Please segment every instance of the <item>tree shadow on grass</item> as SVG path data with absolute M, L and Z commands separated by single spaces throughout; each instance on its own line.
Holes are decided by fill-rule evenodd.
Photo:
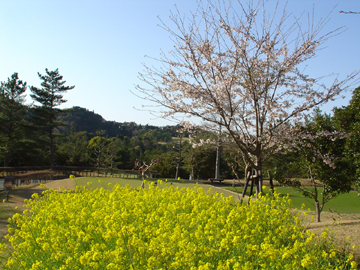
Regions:
M 42 188 L 40 188 L 40 184 L 31 184 L 29 185 L 25 185 L 12 188 L 9 197 L 9 201 L 3 202 L 6 198 L 6 194 L 5 189 L 0 190 L 0 242 L 6 241 L 4 237 L 7 233 L 8 229 L 7 225 L 9 224 L 8 219 L 12 217 L 15 213 L 19 213 L 26 209 L 24 200 L 30 199 L 32 194 L 36 193 L 40 194 L 45 190 Z

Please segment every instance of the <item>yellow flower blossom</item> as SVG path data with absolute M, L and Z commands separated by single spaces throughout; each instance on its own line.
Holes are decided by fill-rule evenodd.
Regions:
M 15 214 L 10 220 L 8 237 L 11 252 L 4 263 L 6 269 L 70 269 L 105 269 L 109 270 L 126 269 L 272 269 L 335 269 L 356 267 L 351 253 L 332 248 L 331 237 L 317 237 L 309 231 L 304 231 L 301 219 L 290 209 L 289 197 L 281 197 L 275 192 L 274 199 L 269 194 L 243 205 L 236 204 L 232 198 L 204 191 L 200 186 L 183 189 L 165 185 L 159 180 L 156 186 L 150 184 L 143 189 L 133 189 L 128 186 L 113 185 L 111 190 L 79 187 L 73 192 L 48 192 L 27 201 L 27 211 Z M 4 251 L 4 245 L 0 245 L 0 250 Z M 321 264 L 316 264 L 321 258 Z

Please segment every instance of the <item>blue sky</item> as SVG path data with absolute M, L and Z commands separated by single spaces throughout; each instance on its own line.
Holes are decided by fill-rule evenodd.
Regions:
M 132 122 L 160 126 L 174 123 L 151 116 L 148 112 L 138 110 L 144 102 L 129 91 L 135 89 L 134 85 L 141 83 L 136 76 L 143 70 L 142 63 L 149 63 L 145 56 L 158 57 L 161 49 L 168 52 L 174 46 L 167 33 L 158 26 L 159 22 L 158 16 L 166 22 L 175 4 L 181 12 L 187 14 L 196 8 L 196 0 L 40 0 L 0 0 L 0 81 L 4 81 L 15 72 L 19 72 L 19 77 L 30 85 L 41 86 L 37 73 L 45 74 L 45 67 L 53 71 L 57 68 L 69 85 L 76 85 L 75 89 L 65 94 L 64 98 L 69 101 L 61 107 L 81 106 L 101 115 L 107 120 L 122 122 Z M 330 16 L 331 20 L 324 29 L 324 33 L 341 26 L 347 26 L 347 31 L 333 38 L 326 43 L 327 48 L 319 52 L 318 56 L 309 63 L 308 74 L 315 76 L 326 75 L 334 72 L 340 74 L 340 78 L 355 70 L 359 70 L 360 56 L 359 50 L 360 38 L 360 15 L 347 15 L 338 13 L 338 10 L 350 11 L 360 11 L 360 0 L 319 0 L 315 1 L 305 0 L 289 0 L 288 11 L 298 16 L 302 11 L 311 12 L 315 3 L 315 18 L 325 17 L 336 6 L 334 11 Z M 335 106 L 347 105 L 352 93 L 347 93 L 345 98 L 324 106 L 322 110 L 329 111 Z M 271 4 L 277 1 L 269 0 Z

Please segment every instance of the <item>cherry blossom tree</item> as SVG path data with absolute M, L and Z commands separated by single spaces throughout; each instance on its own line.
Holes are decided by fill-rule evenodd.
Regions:
M 221 0 L 221 1 L 199 0 L 197 9 L 188 18 L 182 15 L 178 9 L 169 16 L 171 27 L 161 20 L 160 26 L 169 33 L 174 43 L 173 51 L 161 52 L 159 58 L 155 58 L 161 65 L 144 64 L 144 70 L 139 76 L 146 86 L 138 85 L 136 95 L 161 106 L 160 117 L 172 118 L 182 115 L 200 119 L 213 127 L 215 132 L 221 125 L 223 133 L 233 140 L 255 173 L 257 193 L 262 191 L 262 167 L 265 159 L 282 147 L 278 142 L 287 127 L 286 123 L 300 120 L 305 112 L 336 97 L 343 91 L 347 90 L 358 79 L 358 71 L 341 78 L 337 75 L 326 77 L 327 85 L 323 82 L 324 77 L 319 78 L 311 77 L 304 71 L 305 63 L 314 57 L 323 44 L 331 37 L 342 32 L 342 27 L 326 33 L 322 33 L 329 17 L 315 21 L 314 16 L 309 16 L 305 29 L 301 23 L 302 18 L 295 18 L 283 8 L 271 6 L 275 2 L 265 1 L 251 1 L 246 4 L 242 1 Z

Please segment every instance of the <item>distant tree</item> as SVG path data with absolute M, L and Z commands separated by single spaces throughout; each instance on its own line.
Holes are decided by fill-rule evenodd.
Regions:
M 185 157 L 183 166 L 186 171 L 186 177 L 189 177 L 189 175 L 193 175 L 193 178 L 196 179 L 198 178 L 203 179 L 214 178 L 216 170 L 216 149 L 215 144 L 198 144 L 194 147 L 193 142 L 186 141 L 184 144 L 182 156 Z M 219 176 L 221 177 L 224 175 L 222 174 Z
M 133 168 L 136 157 L 134 155 L 134 159 L 130 159 L 132 158 L 132 154 L 130 150 L 129 152 L 130 144 L 130 140 L 127 136 L 123 136 L 121 135 L 116 137 L 121 141 L 121 143 L 119 153 L 119 159 L 117 162 L 118 165 L 117 166 L 122 169 L 131 169 Z
M 320 216 L 325 204 L 339 194 L 349 192 L 351 189 L 352 178 L 348 173 L 348 164 L 344 161 L 345 139 L 346 135 L 336 130 L 329 115 L 316 111 L 314 116 L 305 119 L 305 124 L 294 129 L 297 139 L 294 139 L 294 136 L 289 136 L 289 149 L 293 149 L 301 158 L 299 166 L 307 169 L 310 186 L 306 186 L 302 185 L 301 181 L 295 178 L 283 178 L 277 179 L 280 183 L 291 186 L 300 191 L 304 196 L 314 200 L 316 210 L 317 220 L 320 223 Z
M 104 163 L 106 167 L 114 168 L 116 165 L 121 164 L 120 162 L 121 158 L 120 154 L 121 146 L 121 140 L 115 137 L 109 139 L 109 143 L 106 146 L 106 148 L 104 152 Z
M 0 89 L 0 157 L 3 161 L 3 166 L 8 166 L 10 160 L 15 156 L 16 152 L 20 152 L 26 138 L 25 134 L 26 118 L 28 107 L 24 105 L 25 99 L 25 92 L 27 88 L 27 84 L 21 80 L 19 80 L 18 73 L 14 73 L 8 80 L 7 82 L 1 82 Z
M 225 160 L 233 175 L 234 176 L 235 176 L 237 180 L 240 180 L 244 175 L 247 170 L 247 164 L 243 158 L 242 159 L 241 154 L 237 148 L 233 143 L 229 143 L 224 146 L 224 151 L 226 151 L 226 153 Z
M 57 155 L 58 159 L 62 159 L 62 162 L 59 162 L 63 165 L 72 166 L 91 166 L 89 163 L 89 158 L 87 148 L 90 138 L 89 140 L 90 134 L 84 131 L 76 132 L 74 126 L 72 126 L 70 131 L 66 133 L 62 140 L 58 144 L 58 148 Z
M 158 60 L 162 65 L 158 68 L 151 64 L 143 66 L 145 70 L 139 77 L 149 87 L 138 85 L 136 88 L 140 97 L 159 105 L 164 109 L 159 113 L 163 117 L 175 117 L 179 115 L 192 116 L 213 125 L 214 132 L 222 125 L 222 132 L 227 134 L 234 141 L 246 160 L 256 172 L 256 184 L 257 192 L 262 190 L 262 172 L 264 160 L 279 150 L 279 141 L 289 121 L 299 121 L 305 113 L 317 106 L 337 97 L 341 92 L 351 86 L 351 82 L 358 78 L 359 72 L 355 72 L 342 79 L 336 77 L 330 85 L 325 85 L 321 79 L 311 77 L 303 71 L 304 63 L 315 56 L 319 48 L 332 36 L 339 32 L 340 28 L 327 33 L 321 33 L 328 18 L 315 22 L 309 19 L 308 28 L 304 28 L 299 19 L 291 16 L 284 10 L 279 14 L 271 8 L 272 2 L 262 0 L 245 2 L 239 1 L 198 1 L 198 7 L 189 20 L 177 12 L 172 13 L 169 19 L 173 23 L 173 27 L 162 22 L 163 29 L 169 33 L 174 43 L 173 49 L 167 53 L 163 52 Z
M 29 95 L 40 105 L 35 105 L 33 109 L 33 121 L 44 133 L 44 143 L 49 147 L 50 153 L 50 162 L 52 167 L 55 166 L 54 161 L 54 150 L 55 152 L 54 143 L 54 132 L 56 128 L 64 124 L 61 122 L 57 121 L 57 118 L 64 110 L 57 108 L 67 100 L 63 99 L 63 94 L 70 90 L 74 89 L 75 86 L 65 86 L 66 81 L 63 81 L 63 76 L 60 75 L 58 69 L 50 71 L 46 68 L 46 75 L 43 75 L 38 72 L 38 75 L 42 82 L 41 84 L 42 88 L 31 86 L 30 89 L 33 94 Z
M 157 171 L 161 176 L 161 177 L 168 178 L 175 178 L 176 169 L 175 169 L 177 165 L 176 158 L 178 157 L 178 153 L 172 150 L 172 148 L 167 151 L 162 152 L 158 153 L 157 157 L 159 162 L 158 164 L 154 165 L 153 169 Z M 180 177 L 181 175 L 181 170 L 180 172 Z
M 192 132 L 190 142 L 192 144 L 193 148 L 192 152 L 193 166 L 197 167 L 196 164 L 199 165 L 199 161 L 196 161 L 199 154 L 203 156 L 208 160 L 214 160 L 212 164 L 208 164 L 206 173 L 200 171 L 200 175 L 207 178 L 221 178 L 220 174 L 221 174 L 223 170 L 220 170 L 221 159 L 221 155 L 220 148 L 224 143 L 222 136 L 220 134 L 219 130 L 215 131 L 208 131 L 206 126 L 199 127 L 196 132 Z M 199 174 L 198 168 L 194 169 Z M 205 153 L 199 153 L 203 151 Z M 213 171 L 213 173 L 210 172 Z
M 101 167 L 106 164 L 104 164 L 105 154 L 107 150 L 107 148 L 110 143 L 110 139 L 104 137 L 105 131 L 101 131 L 97 132 L 97 136 L 93 137 L 89 142 L 87 147 L 95 157 L 94 160 L 96 165 L 94 166 L 99 167 Z

